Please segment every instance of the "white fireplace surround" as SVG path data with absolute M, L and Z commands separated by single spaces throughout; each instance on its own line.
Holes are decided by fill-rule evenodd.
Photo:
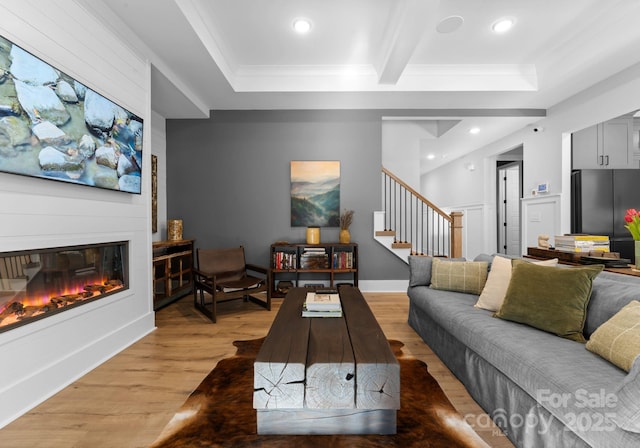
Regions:
M 129 289 L 22 326 L 0 334 L 0 427 L 4 426 L 153 330 L 154 322 L 151 288 L 150 156 L 151 152 L 150 63 L 136 54 L 111 31 L 108 22 L 99 20 L 72 1 L 65 2 L 65 9 L 57 2 L 23 0 L 0 3 L 0 34 L 144 119 L 142 195 L 138 195 L 10 174 L 0 173 L 0 252 L 121 241 L 129 241 Z

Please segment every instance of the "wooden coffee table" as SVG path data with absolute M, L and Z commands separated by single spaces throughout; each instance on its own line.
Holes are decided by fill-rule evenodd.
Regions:
M 301 318 L 302 308 L 308 289 L 294 288 L 288 292 L 254 363 L 254 389 L 253 406 L 257 411 L 257 434 L 396 434 L 396 413 L 400 406 L 400 368 L 384 334 L 359 290 L 348 285 L 339 289 L 344 318 Z

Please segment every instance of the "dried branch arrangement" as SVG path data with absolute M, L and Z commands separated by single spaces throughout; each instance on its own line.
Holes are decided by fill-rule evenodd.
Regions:
M 341 214 L 340 219 L 340 229 L 344 230 L 348 230 L 351 224 L 352 224 L 354 212 L 353 210 L 348 210 L 344 209 L 346 210 Z

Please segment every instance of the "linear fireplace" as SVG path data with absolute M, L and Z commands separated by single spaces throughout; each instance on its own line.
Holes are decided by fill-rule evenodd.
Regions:
M 128 288 L 128 242 L 117 242 L 0 253 L 0 333 L 11 329 L 99 299 Z

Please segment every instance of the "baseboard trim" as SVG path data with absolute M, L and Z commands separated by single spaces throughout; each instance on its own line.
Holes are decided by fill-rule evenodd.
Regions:
M 359 289 L 363 292 L 406 292 L 408 288 L 409 280 L 360 280 L 358 285 Z

